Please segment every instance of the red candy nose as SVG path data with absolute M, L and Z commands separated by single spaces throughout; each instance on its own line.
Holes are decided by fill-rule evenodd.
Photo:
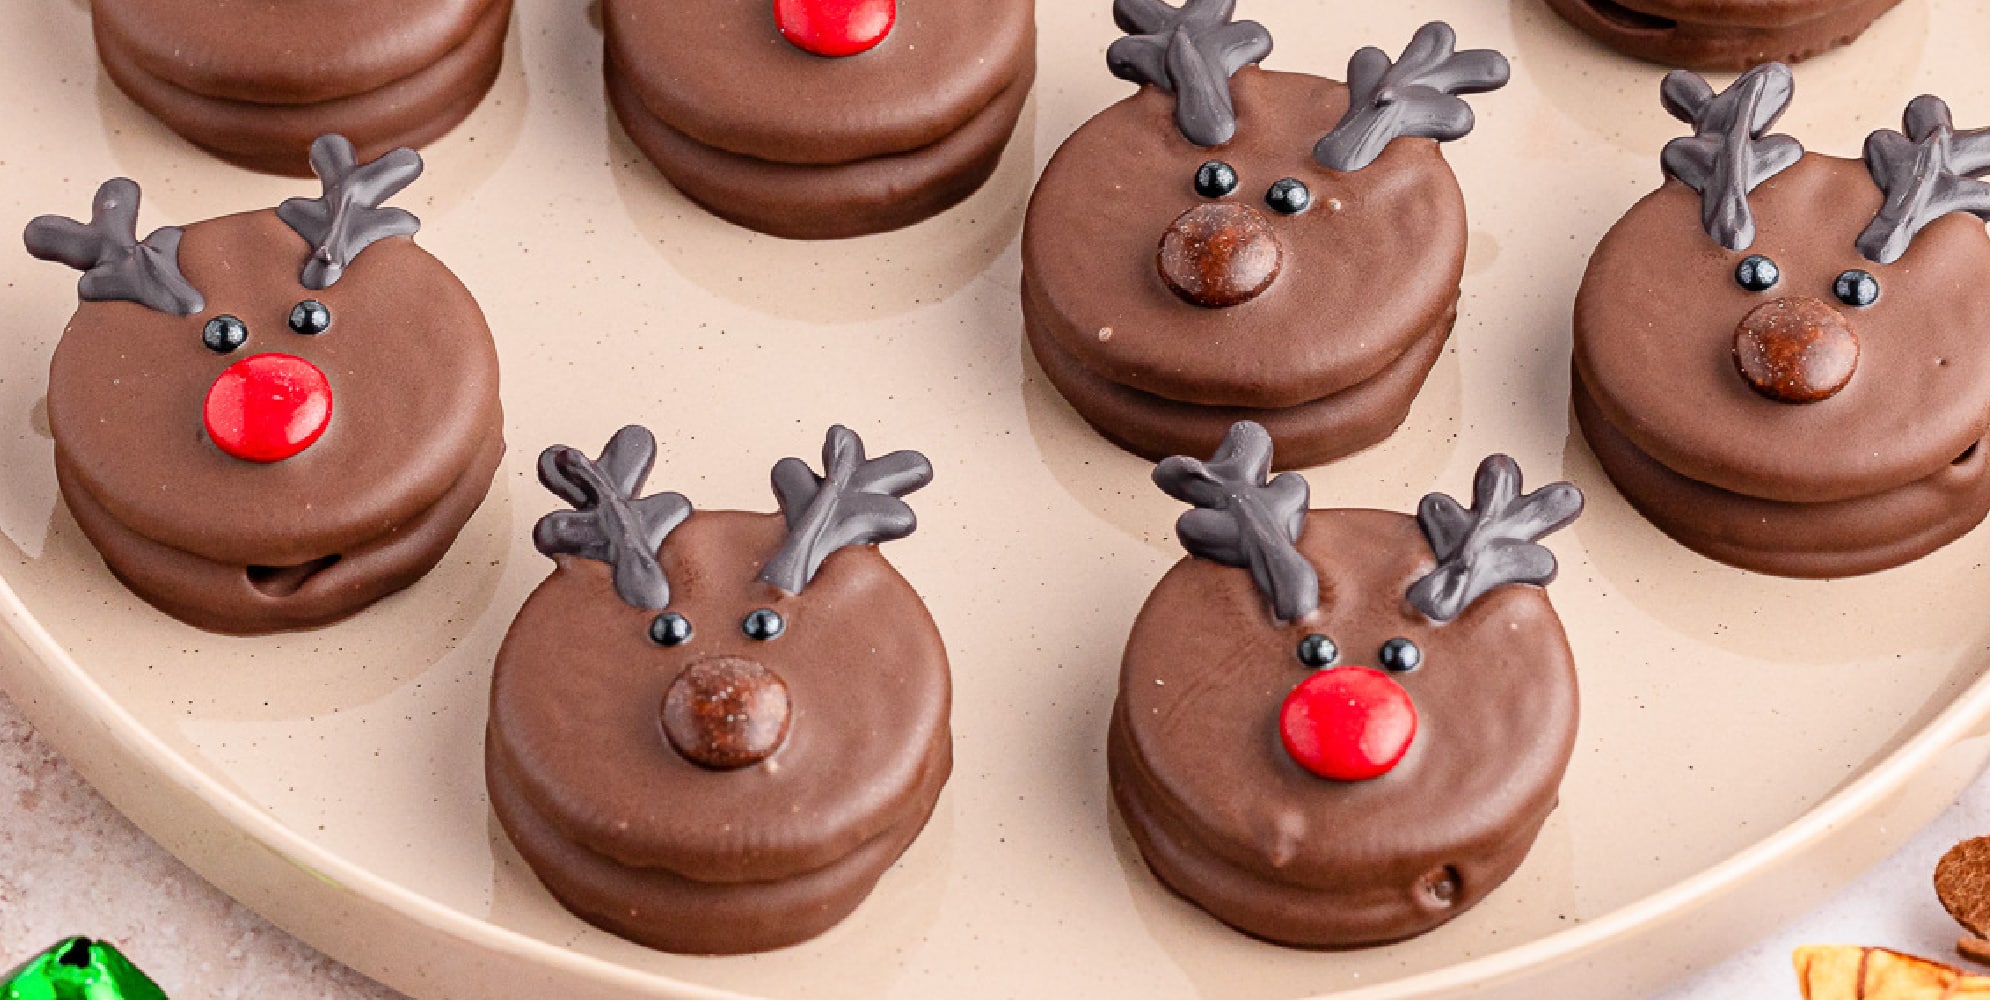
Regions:
M 307 360 L 286 354 L 264 353 L 238 361 L 222 372 L 211 386 L 204 403 L 204 423 L 209 436 L 222 451 L 241 460 L 268 463 L 291 458 L 315 443 L 328 425 L 332 409 L 332 392 L 323 372 Z
M 789 42 L 808 52 L 825 57 L 845 57 L 865 52 L 879 44 L 890 32 L 895 22 L 897 0 L 774 0 L 775 18 L 780 31 Z
M 1364 781 L 1388 773 L 1402 758 L 1416 735 L 1417 717 L 1413 703 L 1399 683 L 1381 671 L 1365 667 L 1341 667 L 1317 672 L 1290 691 L 1279 713 L 1281 734 L 1285 750 L 1303 767 L 1321 777 L 1344 781 Z

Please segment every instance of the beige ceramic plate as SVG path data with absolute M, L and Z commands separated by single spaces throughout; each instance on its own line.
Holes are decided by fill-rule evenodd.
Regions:
M 603 113 L 596 28 L 580 3 L 525 3 L 494 98 L 428 156 L 430 172 L 411 193 L 427 246 L 456 270 L 487 307 L 503 355 L 510 452 L 500 483 L 438 572 L 353 621 L 318 633 L 238 641 L 200 634 L 150 611 L 113 582 L 57 499 L 41 399 L 49 354 L 73 303 L 73 274 L 0 247 L 0 597 L 5 688 L 91 779 L 147 830 L 226 890 L 338 957 L 425 1000 L 621 996 L 1433 996 L 1473 988 L 1512 997 L 1631 995 L 1738 946 L 1847 879 L 1934 815 L 1989 757 L 1990 530 L 1902 570 L 1852 582 L 1804 583 L 1753 577 L 1684 553 L 1635 516 L 1605 482 L 1566 418 L 1567 314 L 1584 258 L 1605 227 L 1658 178 L 1657 149 L 1678 130 L 1657 108 L 1657 71 L 1601 52 L 1526 0 L 1348 4 L 1246 0 L 1279 39 L 1272 66 L 1336 74 L 1362 42 L 1397 48 L 1423 18 L 1451 17 L 1465 42 L 1514 54 L 1515 84 L 1477 101 L 1482 129 L 1451 152 L 1472 207 L 1472 242 L 1458 334 L 1402 432 L 1381 448 L 1312 475 L 1316 502 L 1407 509 L 1427 490 L 1461 491 L 1488 450 L 1513 452 L 1536 482 L 1565 475 L 1590 489 L 1590 513 L 1552 541 L 1565 567 L 1555 591 L 1581 664 L 1584 723 L 1559 810 L 1512 882 L 1449 927 L 1403 945 L 1343 955 L 1288 951 L 1236 935 L 1158 887 L 1108 809 L 1102 746 L 1120 647 L 1138 603 L 1171 560 L 1176 505 L 1147 484 L 1149 466 L 1104 444 L 1049 390 L 1021 346 L 1015 238 L 1034 172 L 1064 135 L 1127 89 L 1104 72 L 1108 0 L 1044 3 L 1041 83 L 1019 136 L 990 187 L 950 214 L 906 233 L 825 245 L 779 243 L 716 223 L 666 187 Z M 827 423 L 849 422 L 877 448 L 920 447 L 935 459 L 937 484 L 915 498 L 922 530 L 888 551 L 928 600 L 954 654 L 958 768 L 931 826 L 853 919 L 811 944 L 755 958 L 699 959 L 648 953 L 570 919 L 531 878 L 489 817 L 479 765 L 488 669 L 508 619 L 549 565 L 526 544 L 529 523 L 554 503 L 531 479 L 532 456 L 551 441 L 596 446 L 631 419 L 655 427 L 666 451 L 652 482 L 711 506 L 770 507 L 766 470 L 781 455 L 813 455 Z M 140 115 L 95 69 L 85 10 L 68 0 L 0 5 L 0 231 L 43 211 L 84 212 L 97 182 L 119 172 L 143 181 L 146 227 L 270 205 L 309 186 L 220 167 Z M 1855 48 L 1803 66 L 1788 128 L 1814 149 L 1850 154 L 1917 93 L 1941 91 L 1966 125 L 1990 121 L 1990 86 L 1976 41 L 1990 36 L 1990 7 L 1909 0 Z

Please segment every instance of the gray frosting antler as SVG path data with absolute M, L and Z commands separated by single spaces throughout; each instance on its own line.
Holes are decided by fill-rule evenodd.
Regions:
M 868 461 L 859 435 L 838 424 L 828 430 L 821 457 L 826 476 L 817 476 L 801 458 L 784 458 L 772 468 L 771 483 L 789 530 L 780 550 L 763 567 L 758 579 L 791 594 L 799 594 L 813 578 L 823 561 L 832 553 L 846 546 L 870 544 L 906 537 L 916 528 L 916 515 L 901 498 L 931 483 L 934 471 L 925 456 L 915 451 L 899 451 Z
M 542 451 L 538 464 L 540 482 L 576 509 L 546 515 L 534 526 L 533 541 L 544 555 L 569 554 L 610 564 L 615 590 L 625 603 L 642 610 L 661 610 L 669 605 L 670 589 L 657 557 L 664 538 L 691 514 L 691 503 L 677 492 L 638 498 L 637 494 L 655 461 L 656 441 L 645 427 L 630 425 L 615 433 L 595 461 L 577 449 L 558 444 Z
M 1455 51 L 1456 35 L 1448 23 L 1431 21 L 1417 31 L 1399 59 L 1392 63 L 1385 52 L 1372 46 L 1360 49 L 1349 59 L 1348 76 L 1351 103 L 1338 124 L 1314 146 L 1314 159 L 1327 169 L 1348 172 L 1368 167 L 1396 137 L 1411 136 L 1451 141 L 1469 134 L 1475 119 L 1469 104 L 1456 95 L 1486 92 L 1500 88 L 1509 81 L 1510 69 L 1505 57 L 1494 50 Z
M 1665 172 L 1697 191 L 1702 197 L 1702 226 L 1709 236 L 1729 250 L 1741 251 L 1754 243 L 1756 228 L 1747 197 L 1758 185 L 1800 160 L 1805 150 L 1795 138 L 1783 134 L 1765 135 L 1793 98 L 1794 79 L 1788 66 L 1772 61 L 1750 69 L 1717 95 L 1703 78 L 1687 70 L 1673 70 L 1661 84 L 1661 101 L 1671 114 L 1694 128 L 1694 136 L 1674 139 L 1664 147 L 1660 161 Z
M 1510 457 L 1495 453 L 1481 463 L 1475 475 L 1471 510 L 1462 509 L 1452 497 L 1436 493 L 1425 496 L 1416 516 L 1438 562 L 1436 569 L 1413 583 L 1406 594 L 1411 605 L 1435 622 L 1450 622 L 1484 594 L 1506 583 L 1548 584 L 1557 573 L 1556 557 L 1537 540 L 1573 522 L 1583 509 L 1583 494 L 1573 485 L 1562 481 L 1523 495 L 1521 470 Z
M 43 215 L 29 222 L 23 235 L 27 250 L 35 257 L 64 264 L 84 272 L 78 283 L 79 298 L 88 301 L 130 301 L 160 312 L 186 317 L 204 310 L 204 297 L 183 277 L 178 265 L 178 253 L 183 231 L 177 227 L 161 227 L 139 242 L 135 233 L 141 193 L 137 183 L 122 177 L 105 181 L 96 192 L 89 224 L 54 215 Z
M 322 183 L 323 193 L 318 199 L 290 198 L 277 207 L 278 216 L 314 248 L 299 278 L 304 287 L 319 290 L 332 286 L 363 250 L 380 239 L 417 233 L 420 225 L 418 218 L 403 209 L 382 207 L 386 200 L 412 183 L 423 171 L 422 159 L 411 148 L 397 148 L 364 165 L 357 164 L 354 144 L 341 135 L 327 134 L 312 142 L 309 162 Z
M 1175 120 L 1183 136 L 1199 146 L 1214 147 L 1229 142 L 1238 124 L 1229 86 L 1231 76 L 1246 65 L 1262 61 L 1274 46 L 1270 35 L 1257 21 L 1232 22 L 1236 0 L 1187 0 L 1179 10 L 1159 0 L 1114 0 L 1115 23 L 1130 36 L 1116 41 L 1107 50 L 1108 67 L 1116 77 L 1140 84 L 1151 84 L 1176 96 Z
M 1246 568 L 1280 621 L 1293 621 L 1317 610 L 1320 595 L 1317 571 L 1296 546 L 1308 508 L 1310 487 L 1302 476 L 1289 472 L 1269 479 L 1273 442 L 1268 432 L 1258 423 L 1243 420 L 1232 425 L 1214 456 L 1207 462 L 1182 455 L 1160 461 L 1153 474 L 1153 480 L 1166 494 L 1196 506 L 1178 519 L 1177 533 L 1185 549 L 1193 555 L 1233 567 Z
M 1949 106 L 1939 97 L 1924 94 L 1909 103 L 1902 118 L 1906 135 L 1890 130 L 1875 131 L 1866 142 L 1864 159 L 1873 178 L 1885 195 L 1885 204 L 1857 241 L 1857 248 L 1865 258 L 1885 265 L 1898 261 L 1921 229 L 1950 212 L 1965 212 L 1990 220 L 1990 183 L 1972 179 L 1990 172 L 1990 128 L 1958 133 L 1954 130 Z

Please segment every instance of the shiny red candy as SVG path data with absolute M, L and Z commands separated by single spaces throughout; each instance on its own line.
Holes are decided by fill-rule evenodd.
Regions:
M 865 52 L 879 44 L 892 31 L 896 16 L 897 0 L 773 0 L 777 27 L 789 42 L 805 51 L 824 57 L 845 57 Z
M 1287 696 L 1280 711 L 1280 728 L 1283 745 L 1293 759 L 1314 774 L 1334 780 L 1359 781 L 1380 777 L 1395 767 L 1412 743 L 1418 726 L 1415 707 L 1402 686 L 1384 672 L 1366 667 L 1340 667 L 1317 672 L 1295 687 Z
M 204 424 L 211 439 L 224 452 L 239 459 L 267 464 L 291 458 L 312 445 L 324 432 L 332 413 L 332 393 L 324 373 L 309 361 L 288 354 L 263 353 L 236 362 L 218 376 L 208 392 L 204 406 Z

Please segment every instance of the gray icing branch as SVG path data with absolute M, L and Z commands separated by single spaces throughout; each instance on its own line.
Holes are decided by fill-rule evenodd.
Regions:
M 1480 49 L 1457 52 L 1455 31 L 1443 21 L 1424 24 L 1394 62 L 1380 48 L 1364 47 L 1351 56 L 1348 71 L 1350 106 L 1331 132 L 1315 144 L 1314 160 L 1328 169 L 1345 172 L 1363 169 L 1373 163 L 1394 139 L 1407 136 L 1453 141 L 1470 133 L 1475 121 L 1471 107 L 1457 95 L 1486 92 L 1505 86 L 1511 74 L 1507 59 L 1497 51 Z
M 115 178 L 102 183 L 96 194 L 89 223 L 49 214 L 34 219 L 25 227 L 24 242 L 29 252 L 37 258 L 62 263 L 83 272 L 78 284 L 78 295 L 84 301 L 130 301 L 163 313 L 188 317 L 205 309 L 204 297 L 185 279 L 178 266 L 178 253 L 183 231 L 176 227 L 162 227 L 140 241 L 135 236 L 141 193 L 137 184 L 127 178 Z
M 1288 472 L 1271 479 L 1272 439 L 1263 426 L 1246 420 L 1233 424 L 1213 457 L 1206 462 L 1187 456 L 1170 457 L 1157 464 L 1152 480 L 1167 494 L 1195 506 L 1177 520 L 1177 533 L 1185 549 L 1192 555 L 1247 570 L 1279 621 L 1299 620 L 1319 608 L 1320 591 L 1317 571 L 1296 546 L 1308 508 L 1310 489 L 1302 476 Z
M 1180 9 L 1158 0 L 1114 0 L 1115 23 L 1128 35 L 1108 47 L 1108 67 L 1116 77 L 1170 92 L 1176 97 L 1175 122 L 1184 137 L 1197 145 L 1209 148 L 1227 143 L 1235 135 L 1237 120 L 1229 85 L 1231 77 L 1244 66 L 1262 61 L 1273 50 L 1271 35 L 1254 21 L 1233 22 L 1235 0 L 1187 0 Z
M 1661 101 L 1672 115 L 1694 128 L 1694 136 L 1674 139 L 1665 146 L 1660 159 L 1664 170 L 1702 195 L 1702 226 L 1711 238 L 1727 249 L 1740 251 L 1754 243 L 1756 227 L 1747 196 L 1761 183 L 1797 162 L 1805 151 L 1795 138 L 1783 134 L 1766 134 L 1793 99 L 1794 79 L 1786 64 L 1771 62 L 1750 69 L 1717 95 L 1701 76 L 1681 69 L 1668 73 L 1661 85 Z
M 899 451 L 868 461 L 860 437 L 838 424 L 827 431 L 822 453 L 824 476 L 817 476 L 801 458 L 784 458 L 772 468 L 771 482 L 789 531 L 780 549 L 764 564 L 759 579 L 789 594 L 800 594 L 829 555 L 846 546 L 874 544 L 907 536 L 916 528 L 916 515 L 901 498 L 931 483 L 934 471 L 926 458 L 916 451 Z
M 669 605 L 670 589 L 657 557 L 663 540 L 692 513 L 689 501 L 677 492 L 637 498 L 657 455 L 655 438 L 646 428 L 630 424 L 614 434 L 596 461 L 570 446 L 554 445 L 542 452 L 537 466 L 541 483 L 575 509 L 545 515 L 533 528 L 534 547 L 546 556 L 565 554 L 610 564 L 615 590 L 625 603 L 642 610 L 661 610 Z
M 1923 95 L 1910 102 L 1903 115 L 1904 134 L 1890 130 L 1875 131 L 1867 140 L 1863 157 L 1870 173 L 1886 197 L 1882 207 L 1856 243 L 1863 257 L 1887 265 L 1899 261 L 1922 228 L 1952 212 L 1965 212 L 1990 221 L 1990 183 L 1974 179 L 1990 173 L 1990 128 L 1956 133 L 1948 105 L 1938 97 Z
M 1482 461 L 1474 478 L 1472 508 L 1464 510 L 1451 496 L 1435 493 L 1425 496 L 1416 516 L 1438 562 L 1435 570 L 1414 582 L 1406 593 L 1409 603 L 1434 622 L 1450 622 L 1484 594 L 1507 583 L 1545 585 L 1553 580 L 1558 570 L 1554 555 L 1537 541 L 1574 521 L 1584 506 L 1580 489 L 1561 481 L 1523 495 L 1521 470 L 1510 457 L 1496 453 Z
M 301 272 L 300 281 L 307 289 L 322 290 L 336 283 L 361 252 L 375 242 L 388 237 L 414 235 L 419 229 L 419 219 L 403 209 L 382 207 L 386 200 L 410 185 L 423 171 L 422 159 L 411 148 L 398 148 L 365 165 L 357 164 L 355 146 L 343 136 L 328 133 L 313 142 L 309 162 L 322 183 L 323 194 L 317 199 L 290 198 L 277 207 L 278 216 L 311 245 L 312 251 Z

